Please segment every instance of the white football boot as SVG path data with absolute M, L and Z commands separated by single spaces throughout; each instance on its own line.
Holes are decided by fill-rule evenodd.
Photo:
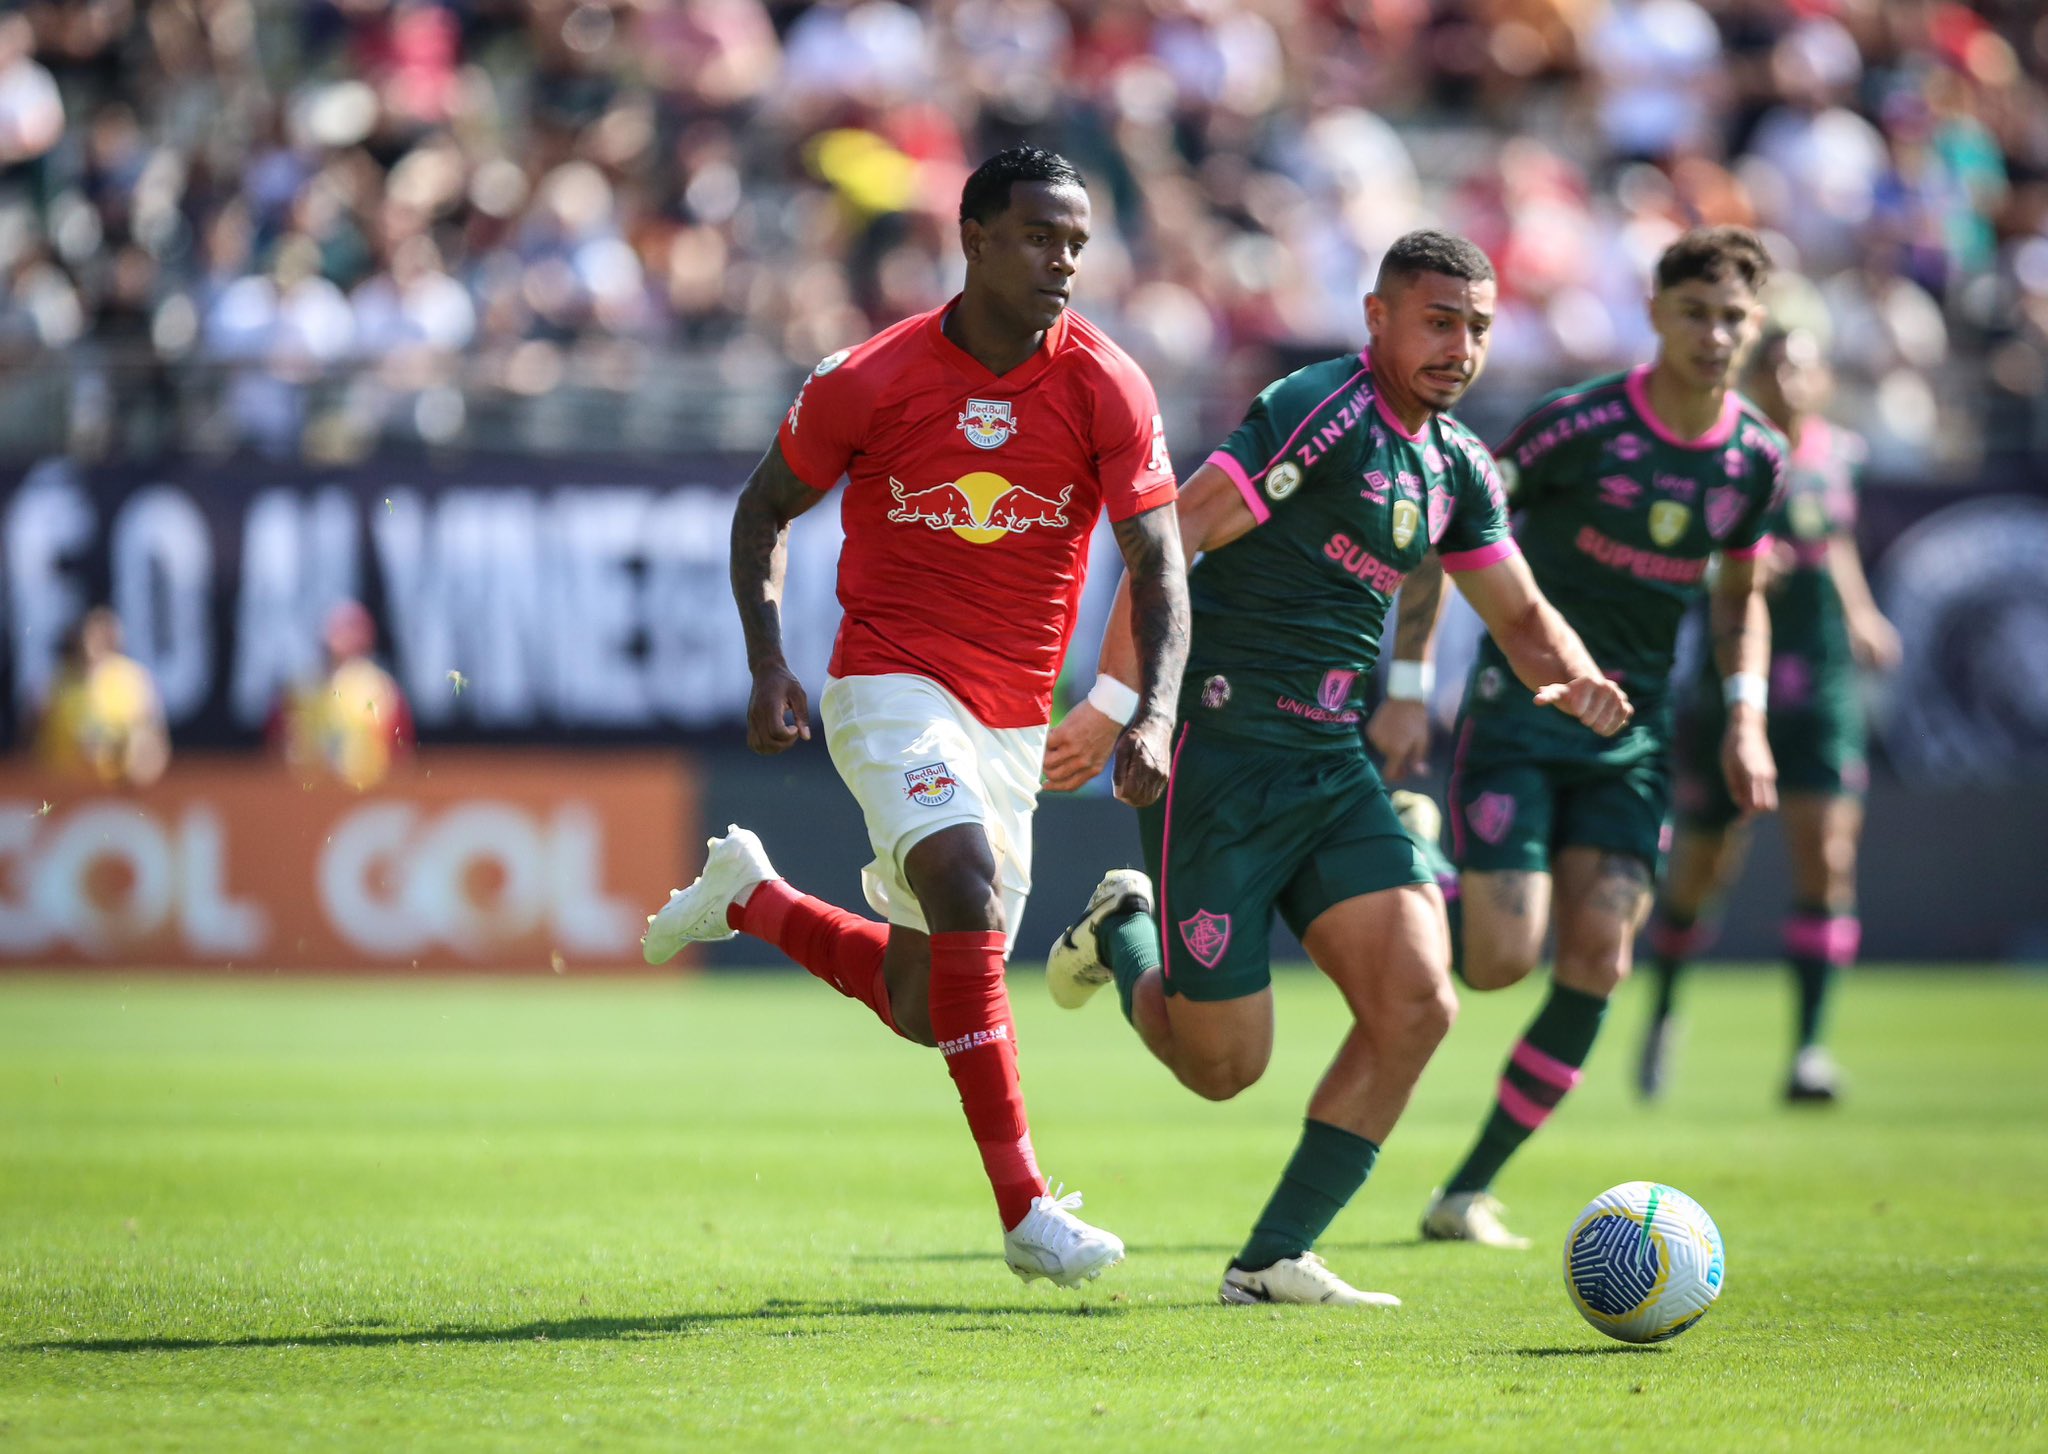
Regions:
M 1047 958 L 1046 975 L 1050 995 L 1060 1008 L 1077 1009 L 1113 977 L 1109 966 L 1101 959 L 1095 933 L 1105 919 L 1130 911 L 1153 913 L 1154 898 L 1150 879 L 1145 873 L 1132 869 L 1115 869 L 1106 874 L 1094 891 L 1082 916 L 1056 939 Z
M 1356 1289 L 1341 1279 L 1312 1250 L 1294 1258 L 1282 1259 L 1263 1269 L 1247 1270 L 1232 1266 L 1226 1270 L 1218 1298 L 1223 1304 L 1282 1304 L 1399 1307 L 1402 1300 L 1391 1294 Z
M 726 836 L 708 840 L 708 856 L 700 876 L 687 888 L 674 890 L 661 910 L 648 917 L 648 928 L 643 938 L 643 956 L 650 966 L 666 963 L 690 943 L 724 941 L 736 936 L 727 921 L 727 910 L 734 900 L 750 887 L 761 882 L 782 877 L 771 864 L 758 837 L 749 830 L 730 824 Z
M 1468 1241 L 1491 1247 L 1525 1251 L 1532 1245 L 1530 1240 L 1510 1232 L 1501 1220 L 1506 1208 L 1488 1191 L 1449 1195 L 1439 1192 L 1432 1198 L 1421 1225 L 1421 1234 L 1426 1241 Z
M 1125 1246 L 1116 1235 L 1083 1222 L 1072 1213 L 1084 1203 L 1081 1192 L 1060 1194 L 1063 1188 L 1035 1197 L 1025 1218 L 1004 1235 L 1005 1263 L 1023 1282 L 1043 1277 L 1062 1287 L 1076 1287 L 1124 1259 Z
M 1830 1053 L 1823 1046 L 1811 1045 L 1798 1051 L 1786 1090 L 1786 1100 L 1796 1103 L 1828 1104 L 1837 1101 L 1840 1095 L 1840 1073 Z

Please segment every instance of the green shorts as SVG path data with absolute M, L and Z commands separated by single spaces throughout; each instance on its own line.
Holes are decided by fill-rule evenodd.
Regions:
M 1292 750 L 1197 733 L 1184 724 L 1177 737 L 1168 789 L 1154 805 L 1139 812 L 1144 854 L 1158 889 L 1165 991 L 1195 1000 L 1222 1001 L 1253 995 L 1270 984 L 1269 931 L 1275 910 L 1298 937 L 1327 909 L 1346 900 L 1389 888 L 1434 882 L 1433 875 L 1392 809 L 1385 786 L 1364 751 L 1317 749 Z
M 1603 739 L 1553 711 L 1545 721 L 1532 709 L 1460 715 L 1447 796 L 1453 858 L 1462 872 L 1549 871 L 1554 852 L 1567 847 L 1589 847 L 1634 857 L 1656 875 L 1668 844 L 1667 816 L 1671 798 L 1671 757 L 1661 709 L 1646 712 L 1614 739 Z
M 1766 720 L 1781 793 L 1861 797 L 1868 786 L 1867 729 L 1852 679 L 1845 678 L 1801 698 L 1801 705 L 1788 709 L 1774 704 Z M 1678 729 L 1676 804 L 1679 821 L 1690 829 L 1719 832 L 1741 816 L 1728 790 L 1719 755 L 1726 719 L 1716 682 L 1701 682 L 1681 714 Z

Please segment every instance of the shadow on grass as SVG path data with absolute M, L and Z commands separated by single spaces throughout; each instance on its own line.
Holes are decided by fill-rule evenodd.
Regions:
M 1641 1355 L 1662 1355 L 1666 1350 L 1662 1346 L 1623 1344 L 1616 1344 L 1602 1346 L 1530 1347 L 1508 1350 L 1508 1356 L 1535 1358 L 1560 1357 L 1591 1357 Z
M 439 1327 L 374 1331 L 361 1326 L 296 1334 L 207 1337 L 141 1337 L 42 1341 L 8 1345 L 4 1351 L 120 1354 L 301 1347 L 364 1348 L 409 1345 L 600 1341 L 653 1338 L 720 1326 L 758 1324 L 764 1327 L 817 1319 L 918 1318 L 970 1317 L 978 1320 L 950 1331 L 985 1331 L 1000 1328 L 1011 1318 L 1099 1318 L 1123 1316 L 1128 1309 L 1117 1305 L 991 1305 L 818 1301 L 771 1299 L 754 1309 L 626 1318 L 589 1317 L 532 1321 L 505 1327 Z
M 847 1259 L 853 1263 L 964 1263 L 985 1260 L 991 1255 L 985 1249 L 971 1252 L 883 1252 L 854 1254 Z M 1229 1259 L 1240 1250 L 1241 1244 L 1127 1244 L 1127 1253 L 1136 1256 L 1200 1255 Z M 1356 1252 L 1411 1250 L 1427 1245 L 1421 1238 L 1381 1241 L 1331 1241 L 1318 1244 L 1318 1251 L 1337 1254 Z

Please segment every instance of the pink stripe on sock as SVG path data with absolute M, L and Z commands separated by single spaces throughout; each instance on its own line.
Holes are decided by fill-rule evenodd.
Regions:
M 1504 1077 L 1498 1085 L 1498 1102 L 1509 1117 L 1530 1131 L 1539 1128 L 1552 1113 L 1552 1108 L 1542 1106 L 1523 1093 Z
M 1511 1055 L 1511 1062 L 1527 1073 L 1564 1091 L 1572 1090 L 1583 1077 L 1583 1071 L 1534 1047 L 1523 1039 L 1515 1047 Z
M 1715 925 L 1697 922 L 1684 928 L 1679 928 L 1660 918 L 1652 926 L 1650 937 L 1652 952 L 1660 957 L 1682 960 L 1693 957 L 1705 949 L 1715 938 Z
M 1788 956 L 1830 961 L 1833 937 L 1830 919 L 1826 916 L 1806 914 L 1788 916 L 1783 925 L 1783 942 Z

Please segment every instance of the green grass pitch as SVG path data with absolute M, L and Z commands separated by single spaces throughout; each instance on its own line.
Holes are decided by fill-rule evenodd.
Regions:
M 1645 1112 L 1625 1090 L 1644 999 L 1628 991 L 1584 1084 L 1499 1187 L 1538 1249 L 1521 1255 L 1415 1241 L 1420 1206 L 1478 1125 L 1500 1061 L 1541 988 L 1473 997 L 1366 1190 L 1322 1244 L 1340 1273 L 1407 1298 L 1400 1311 L 1221 1308 L 1219 1275 L 1291 1148 L 1307 1090 L 1341 1031 L 1335 992 L 1307 972 L 1282 978 L 1277 1059 L 1265 1082 L 1227 1106 L 1196 1101 L 1144 1055 L 1108 1001 L 1061 1015 L 1028 973 L 1012 980 L 1040 1157 L 1131 1245 L 1127 1262 L 1081 1293 L 1018 1284 L 1002 1266 L 992 1209 L 939 1060 L 887 1037 L 862 1009 L 799 975 L 658 982 L 0 981 L 0 1450 L 547 1449 L 1559 1449 L 2044 1449 L 2048 1433 L 2048 976 L 1871 971 L 1849 983 L 1835 1026 L 1854 1097 L 1835 1111 L 1789 1111 L 1778 1103 L 1791 992 L 1778 973 L 1699 974 L 1671 1100 Z M 1561 1288 L 1559 1241 L 1572 1213 L 1610 1183 L 1667 1179 L 1716 1215 L 1730 1249 L 1726 1294 L 1698 1328 L 1668 1346 L 1630 1350 L 1584 1326 Z

